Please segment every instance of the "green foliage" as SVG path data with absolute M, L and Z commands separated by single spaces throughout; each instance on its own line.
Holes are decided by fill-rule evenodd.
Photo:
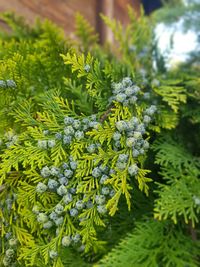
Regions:
M 93 29 L 81 15 L 77 15 L 76 34 L 80 41 L 76 43 L 66 39 L 60 29 L 48 21 L 43 22 L 37 21 L 34 27 L 27 26 L 23 20 L 12 14 L 3 15 L 4 19 L 13 30 L 9 33 L 1 32 L 0 51 L 0 203 L 0 219 L 1 249 L 0 266 L 51 266 L 55 267 L 76 266 L 157 266 L 180 267 L 185 266 L 198 267 L 200 195 L 199 129 L 199 104 L 200 96 L 199 69 L 192 60 L 176 69 L 166 71 L 162 58 L 157 57 L 156 39 L 153 32 L 154 21 L 144 15 L 142 9 L 140 18 L 129 8 L 130 23 L 125 29 L 120 22 L 102 16 L 106 24 L 112 29 L 117 43 L 115 47 L 102 47 L 98 45 L 98 38 Z

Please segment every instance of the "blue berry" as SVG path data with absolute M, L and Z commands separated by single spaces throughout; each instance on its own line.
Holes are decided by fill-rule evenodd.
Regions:
M 58 203 L 55 207 L 55 212 L 59 215 L 61 215 L 63 213 L 64 209 L 64 207 L 60 204 Z
M 48 221 L 44 223 L 43 226 L 44 229 L 50 229 L 53 225 L 54 224 L 50 221 Z
M 102 172 L 107 173 L 109 169 L 108 167 L 102 164 L 99 166 L 99 168 Z
M 109 187 L 105 187 L 107 186 L 103 187 L 102 187 L 101 192 L 103 195 L 107 195 L 111 192 L 110 191 Z
M 75 132 L 75 138 L 78 140 L 80 140 L 84 138 L 84 132 L 82 131 L 79 131 Z
M 44 213 L 39 213 L 37 216 L 37 221 L 41 223 L 44 223 L 48 221 L 48 216 Z
M 51 259 L 55 259 L 58 255 L 58 253 L 56 251 L 52 250 L 50 250 L 49 253 L 49 255 Z
M 126 94 L 122 93 L 118 93 L 120 94 L 117 94 L 115 98 L 117 102 L 123 103 L 126 99 Z
M 116 128 L 121 132 L 127 130 L 128 126 L 126 122 L 122 120 L 121 121 L 117 121 L 116 124 Z
M 39 193 L 43 193 L 47 190 L 47 186 L 43 183 L 39 182 L 36 188 L 36 192 Z
M 59 170 L 60 172 L 59 168 L 52 166 L 50 170 L 52 176 L 58 176 L 59 174 Z
M 13 249 L 9 248 L 10 249 L 7 249 L 5 253 L 6 257 L 11 258 L 14 256 L 15 252 Z
M 67 163 L 63 163 L 62 166 L 63 169 L 65 169 L 69 168 L 69 164 Z
M 48 166 L 46 166 L 42 168 L 41 172 L 41 176 L 45 178 L 49 177 L 51 174 L 51 172 Z
M 47 140 L 38 140 L 38 147 L 42 149 L 47 149 Z
M 131 104 L 135 104 L 137 101 L 137 97 L 135 96 L 131 96 L 129 99 L 129 103 Z
M 44 130 L 43 133 L 45 136 L 49 134 L 49 130 Z
M 140 153 L 139 152 L 137 149 L 133 149 L 132 152 L 132 154 L 134 158 L 139 156 Z
M 100 169 L 97 167 L 93 169 L 92 172 L 92 176 L 96 178 L 100 177 L 102 173 Z
M 127 161 L 129 157 L 127 154 L 120 154 L 118 158 L 118 162 L 127 162 Z
M 145 115 L 143 119 L 143 121 L 146 125 L 147 124 L 151 122 L 151 117 L 147 115 Z
M 35 205 L 34 205 L 32 209 L 32 212 L 35 214 L 39 214 L 40 209 L 39 206 Z
M 90 153 L 94 153 L 96 149 L 96 145 L 94 144 L 92 144 L 87 147 L 87 151 Z
M 81 122 L 78 120 L 74 120 L 72 126 L 73 124 L 73 126 L 77 131 L 81 126 Z
M 6 88 L 6 82 L 2 80 L 0 80 L 0 88 Z
M 64 220 L 64 218 L 62 217 L 60 217 L 56 219 L 55 222 L 56 226 L 58 226 L 62 224 Z
M 131 176 L 135 176 L 138 172 L 138 166 L 136 164 L 132 164 L 132 165 L 128 167 L 128 172 Z
M 62 239 L 62 245 L 65 247 L 71 246 L 70 245 L 72 241 L 70 236 L 64 236 Z
M 55 136 L 56 139 L 61 140 L 62 138 L 62 134 L 60 133 L 56 133 Z
M 100 184 L 104 184 L 105 182 L 109 177 L 107 175 L 103 174 L 101 177 L 100 182 Z
M 131 137 L 127 138 L 126 142 L 126 146 L 129 147 L 134 147 L 132 146 L 136 143 L 136 139 L 134 137 Z
M 48 146 L 49 148 L 53 148 L 56 144 L 56 141 L 53 139 L 49 140 L 48 141 Z
M 72 240 L 76 243 L 78 243 L 79 242 L 81 238 L 80 234 L 74 234 L 76 235 L 72 236 Z
M 143 147 L 144 149 L 148 149 L 149 147 L 149 142 L 145 140 L 144 139 Z
M 68 193 L 63 197 L 63 201 L 66 205 L 73 201 L 73 199 L 72 194 Z
M 70 211 L 70 215 L 73 217 L 77 216 L 78 214 L 78 210 L 74 208 L 73 207 Z
M 115 141 L 119 141 L 121 137 L 121 134 L 119 132 L 115 132 L 113 135 L 113 140 Z
M 104 195 L 96 195 L 95 199 L 96 203 L 100 205 L 104 204 L 106 199 Z
M 107 211 L 106 207 L 104 206 L 106 205 L 98 205 L 97 207 L 97 211 L 101 214 L 105 214 Z
M 128 87 L 127 89 L 126 87 L 125 94 L 129 97 L 135 93 L 134 89 L 132 88 L 134 87 Z
M 142 136 L 141 132 L 136 131 L 133 133 L 133 137 L 136 139 L 138 139 L 142 138 Z
M 65 117 L 64 120 L 65 125 L 69 125 L 73 123 L 74 119 L 70 117 Z
M 91 65 L 87 64 L 84 66 L 84 70 L 87 72 L 91 71 L 90 70 L 90 66 Z
M 51 214 L 49 216 L 50 219 L 54 221 L 58 219 L 58 214 L 57 213 L 53 211 L 52 213 L 51 211 Z
M 65 186 L 63 185 L 61 185 L 57 190 L 58 195 L 63 196 L 66 194 L 67 194 L 67 190 Z
M 67 185 L 69 181 L 68 180 L 65 176 L 63 176 L 59 178 L 59 182 L 61 185 L 65 185 L 66 186 Z
M 11 238 L 8 243 L 9 243 L 9 246 L 14 247 L 17 245 L 18 241 L 16 238 Z
M 83 209 L 85 205 L 84 204 L 82 200 L 78 200 L 75 205 L 78 210 L 79 210 Z
M 6 80 L 6 83 L 8 87 L 15 88 L 16 86 L 16 84 L 14 80 Z
M 53 179 L 49 179 L 48 182 L 48 188 L 52 190 L 56 189 L 58 186 L 58 182 L 57 181 Z
M 124 170 L 126 167 L 127 163 L 125 162 L 118 162 L 117 161 L 116 166 L 119 170 Z
M 64 176 L 68 178 L 72 178 L 73 174 L 73 171 L 71 170 L 66 169 L 64 172 Z
M 150 98 L 150 94 L 151 93 L 148 92 L 144 93 L 143 97 L 145 100 L 149 100 Z
M 124 79 L 123 77 L 122 84 L 124 87 L 129 87 L 133 84 L 131 78 L 129 77 L 125 77 Z
M 64 128 L 64 132 L 66 136 L 74 135 L 75 131 L 72 126 L 68 126 Z

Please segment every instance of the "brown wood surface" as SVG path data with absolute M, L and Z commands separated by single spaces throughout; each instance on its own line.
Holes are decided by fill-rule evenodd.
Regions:
M 103 13 L 110 17 L 114 17 L 118 19 L 124 24 L 128 24 L 127 8 L 127 4 L 131 5 L 137 10 L 139 10 L 139 0 L 0 0 L 0 12 L 9 11 L 13 11 L 20 15 L 24 16 L 29 23 L 33 23 L 36 17 L 47 18 L 53 21 L 64 29 L 67 34 L 73 36 L 74 26 L 74 16 L 76 12 L 80 12 L 101 34 L 107 36 L 102 38 L 102 40 L 109 38 L 108 30 L 100 29 L 105 27 L 99 18 L 99 12 Z

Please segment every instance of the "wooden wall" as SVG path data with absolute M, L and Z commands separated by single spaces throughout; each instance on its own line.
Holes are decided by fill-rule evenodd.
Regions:
M 99 14 L 100 12 L 110 17 L 114 17 L 120 20 L 123 24 L 127 24 L 128 20 L 127 11 L 127 6 L 128 4 L 134 7 L 135 10 L 139 13 L 139 0 L 0 0 L 0 12 L 9 11 L 14 11 L 18 14 L 24 16 L 29 23 L 33 23 L 36 17 L 47 18 L 53 21 L 59 25 L 64 29 L 66 33 L 73 37 L 74 25 L 74 15 L 77 11 L 84 15 L 100 34 L 101 41 L 104 41 L 105 39 L 109 39 L 109 31 L 103 24 L 99 18 Z

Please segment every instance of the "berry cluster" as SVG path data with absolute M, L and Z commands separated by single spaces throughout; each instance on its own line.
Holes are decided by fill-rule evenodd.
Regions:
M 73 118 L 68 116 L 64 118 L 64 128 L 62 132 L 56 132 L 54 136 L 54 138 L 50 137 L 48 139 L 38 140 L 38 147 L 42 149 L 44 149 L 53 148 L 56 144 L 56 140 L 63 141 L 61 142 L 65 145 L 70 145 L 74 140 L 76 141 L 80 141 L 84 139 L 85 137 L 85 133 L 90 129 L 95 128 L 93 129 L 98 129 L 98 128 L 100 124 L 97 120 L 97 119 L 96 115 L 91 115 L 93 116 L 83 118 L 82 120 L 76 119 Z M 48 136 L 50 134 L 48 130 L 44 130 L 43 132 L 44 136 Z
M 3 81 L 5 80 L 0 80 L 0 88 L 9 88 L 7 87 L 12 88 L 16 88 L 16 84 L 14 80 L 12 80 L 8 79 L 10 80 L 7 80 Z
M 8 247 L 6 251 L 5 252 L 4 259 L 3 257 L 3 262 L 4 266 L 9 266 L 9 267 L 13 266 L 14 267 L 16 262 L 16 254 L 17 240 L 16 238 L 12 238 L 11 235 L 6 235 L 6 239 L 8 239 L 7 242 L 8 240 L 7 244 L 8 242 Z
M 125 77 L 121 82 L 117 83 L 113 83 L 113 95 L 109 100 L 110 104 L 113 100 L 114 101 L 121 103 L 125 106 L 135 104 L 138 98 L 137 96 L 140 91 L 140 88 L 132 82 L 132 81 L 129 77 Z

